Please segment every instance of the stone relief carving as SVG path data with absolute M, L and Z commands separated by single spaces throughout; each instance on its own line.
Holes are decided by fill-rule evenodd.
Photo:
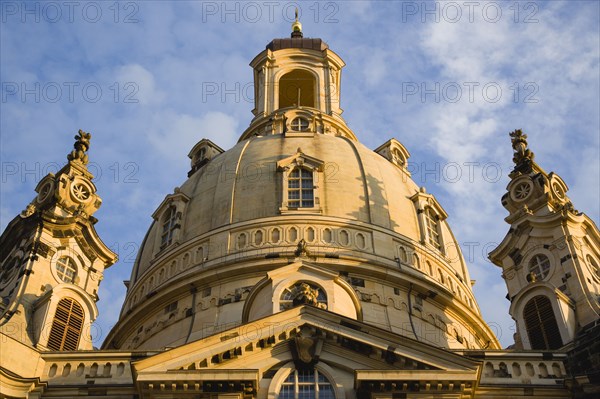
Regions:
M 312 288 L 309 284 L 305 283 L 301 283 L 293 289 L 292 293 L 293 299 L 293 306 L 297 306 L 305 304 L 325 309 L 326 305 L 318 302 L 318 288 Z

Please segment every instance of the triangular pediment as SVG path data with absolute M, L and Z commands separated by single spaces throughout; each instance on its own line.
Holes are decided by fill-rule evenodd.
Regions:
M 312 332 L 311 338 L 319 349 L 308 350 L 317 362 L 322 362 L 354 372 L 357 379 L 368 380 L 376 377 L 396 381 L 451 381 L 476 383 L 480 363 L 451 352 L 417 341 L 311 306 L 301 306 L 246 324 L 158 354 L 133 363 L 140 380 L 153 385 L 163 378 L 180 378 L 180 383 L 191 379 L 202 385 L 202 378 L 210 380 L 223 374 L 233 381 L 236 370 L 244 370 L 243 380 L 240 373 L 238 384 L 256 384 L 264 373 L 276 366 L 290 361 L 299 362 L 300 352 L 299 339 L 306 338 L 306 331 Z
M 282 170 L 289 169 L 298 166 L 307 168 L 311 170 L 317 170 L 322 171 L 324 163 L 324 161 L 311 156 L 307 155 L 303 152 L 301 148 L 298 148 L 296 154 L 280 160 L 277 163 L 277 169 Z

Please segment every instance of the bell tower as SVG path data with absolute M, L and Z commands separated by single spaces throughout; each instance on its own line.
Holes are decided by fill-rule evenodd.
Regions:
M 36 186 L 37 195 L 21 214 L 11 221 L 0 238 L 0 332 L 18 342 L 42 350 L 76 350 L 93 348 L 90 328 L 98 313 L 96 305 L 98 289 L 105 269 L 117 261 L 117 257 L 100 239 L 94 227 L 97 220 L 93 215 L 101 205 L 101 200 L 92 181 L 93 177 L 87 168 L 91 134 L 79 129 L 73 151 L 67 156 L 69 162 L 56 174 L 48 174 Z
M 600 311 L 600 234 L 598 228 L 588 216 L 576 210 L 567 194 L 568 186 L 555 172 L 547 173 L 534 160 L 534 153 L 528 148 L 527 137 L 520 129 L 510 133 L 514 154 L 513 161 L 515 165 L 509 176 L 511 180 L 507 187 L 507 192 L 502 198 L 502 204 L 510 213 L 505 219 L 511 228 L 500 245 L 488 255 L 493 263 L 500 267 L 508 289 L 507 299 L 511 302 L 510 313 L 517 325 L 515 340 L 518 348 L 527 349 L 557 349 L 573 341 L 579 331 L 599 319 Z
M 254 108 L 252 112 L 255 116 L 247 130 L 242 134 L 240 141 L 258 135 L 280 134 L 288 132 L 313 133 L 341 135 L 356 140 L 354 134 L 349 130 L 341 116 L 343 111 L 340 106 L 341 72 L 346 63 L 320 38 L 304 38 L 301 25 L 296 12 L 296 19 L 292 25 L 291 37 L 275 39 L 268 44 L 265 50 L 255 57 L 250 64 L 254 71 Z

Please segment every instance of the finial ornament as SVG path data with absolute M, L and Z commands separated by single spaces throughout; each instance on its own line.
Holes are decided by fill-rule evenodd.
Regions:
M 509 134 L 511 138 L 512 145 L 514 152 L 513 157 L 513 161 L 515 164 L 514 170 L 524 173 L 528 173 L 532 171 L 532 164 L 534 157 L 534 153 L 528 149 L 527 135 L 523 133 L 521 129 L 517 129 Z
M 292 30 L 291 37 L 294 38 L 302 38 L 303 36 L 302 29 L 302 25 L 299 21 L 299 17 L 298 8 L 296 8 L 295 11 L 295 20 L 292 25 Z
M 67 157 L 68 161 L 73 161 L 77 160 L 86 165 L 88 164 L 88 155 L 86 154 L 89 149 L 90 145 L 91 133 L 87 133 L 80 129 L 75 137 L 74 137 L 76 141 L 74 145 L 74 149 Z

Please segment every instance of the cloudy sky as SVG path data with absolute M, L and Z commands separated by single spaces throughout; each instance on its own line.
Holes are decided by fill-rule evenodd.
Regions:
M 414 180 L 436 195 L 450 216 L 449 221 L 465 253 L 485 320 L 492 325 L 504 347 L 512 343 L 513 325 L 509 316 L 505 285 L 498 268 L 487 261 L 486 253 L 501 241 L 508 229 L 500 199 L 508 182 L 512 153 L 508 132 L 522 127 L 541 167 L 559 173 L 571 188 L 568 193 L 577 208 L 584 211 L 598 224 L 600 209 L 599 1 L 402 2 L 398 1 L 287 2 L 271 1 L 244 2 L 158 1 L 35 2 L 5 1 L 0 3 L 1 159 L 2 170 L 0 222 L 1 229 L 33 199 L 35 185 L 46 173 L 58 171 L 72 147 L 74 135 L 80 128 L 93 133 L 90 162 L 104 206 L 96 213 L 98 234 L 121 258 L 106 274 L 100 290 L 100 316 L 94 345 L 99 346 L 118 315 L 137 248 L 151 222 L 151 215 L 164 197 L 185 180 L 189 165 L 188 152 L 199 139 L 209 138 L 227 150 L 250 122 L 253 105 L 252 71 L 248 64 L 273 37 L 288 37 L 296 6 L 299 10 L 306 37 L 322 37 L 345 61 L 341 97 L 345 120 L 363 143 L 373 149 L 394 136 L 410 150 Z

